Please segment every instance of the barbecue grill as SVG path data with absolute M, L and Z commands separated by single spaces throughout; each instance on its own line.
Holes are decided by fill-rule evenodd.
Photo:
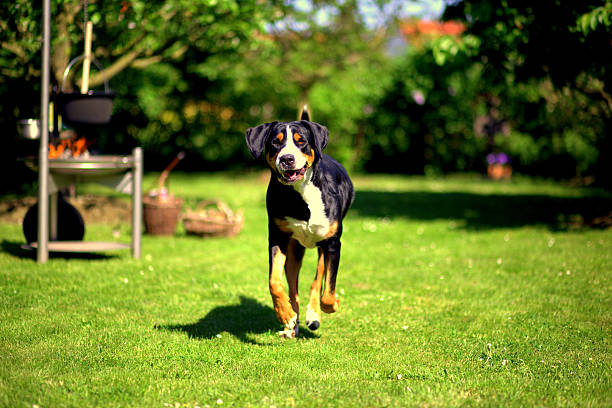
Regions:
M 38 237 L 38 242 L 30 242 L 22 247 L 29 249 L 38 249 L 46 246 L 48 252 L 94 252 L 118 249 L 131 249 L 134 257 L 139 258 L 141 251 L 140 245 L 142 216 L 142 152 L 140 148 L 135 148 L 130 155 L 123 156 L 107 155 L 96 155 L 85 158 L 48 159 L 48 217 L 42 217 L 42 223 L 49 225 L 49 235 L 45 237 Z M 61 225 L 62 220 L 58 216 L 59 194 L 62 189 L 78 183 L 94 183 L 101 184 L 132 196 L 132 229 L 131 244 L 115 242 L 87 242 L 79 240 L 66 241 L 62 240 L 62 228 L 71 230 L 76 228 L 72 225 Z M 40 158 L 29 158 L 25 160 L 27 166 L 34 170 L 40 171 L 38 164 Z M 24 233 L 27 238 L 32 236 L 24 221 Z M 77 217 L 68 218 L 65 222 L 79 222 Z M 42 202 L 39 196 L 39 203 Z
M 37 215 L 37 242 L 29 242 L 23 247 L 36 249 L 38 262 L 46 262 L 50 251 L 65 252 L 93 252 L 127 248 L 131 248 L 133 257 L 139 258 L 141 254 L 142 192 L 142 171 L 143 167 L 142 149 L 134 148 L 130 155 L 122 156 L 95 155 L 49 159 L 49 124 L 50 44 L 51 40 L 50 27 L 50 0 L 43 0 L 42 66 L 41 85 L 41 114 L 39 123 L 26 122 L 22 127 L 38 125 L 40 144 L 38 158 L 26 159 L 26 164 L 38 172 L 39 186 Z M 131 195 L 132 207 L 132 230 L 131 243 L 70 241 L 58 241 L 58 213 L 59 191 L 68 186 L 85 182 L 99 183 Z M 91 62 L 100 67 L 91 54 L 91 22 L 85 21 L 85 53 L 71 61 L 64 74 L 64 81 L 60 90 L 52 95 L 55 101 L 53 135 L 56 140 L 59 128 L 57 118 L 58 114 L 64 115 L 66 122 L 78 129 L 94 129 L 109 122 L 112 109 L 112 101 L 114 96 L 110 91 L 106 79 L 104 93 L 88 91 L 89 69 Z M 72 66 L 79 61 L 83 61 L 83 79 L 80 94 L 64 92 L 64 83 Z M 87 17 L 87 4 L 85 0 L 84 11 Z M 36 134 L 28 130 L 27 134 Z

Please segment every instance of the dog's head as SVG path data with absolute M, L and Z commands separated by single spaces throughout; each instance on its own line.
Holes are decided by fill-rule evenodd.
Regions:
M 307 171 L 312 168 L 314 170 L 328 141 L 328 128 L 316 123 L 303 120 L 291 122 L 274 122 L 263 124 L 246 130 L 246 141 L 251 153 L 254 158 L 258 158 L 264 155 L 266 161 L 280 182 L 287 185 L 293 184 L 302 180 Z

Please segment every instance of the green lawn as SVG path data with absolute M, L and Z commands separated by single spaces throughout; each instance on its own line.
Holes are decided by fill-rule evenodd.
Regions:
M 219 198 L 245 210 L 245 230 L 235 239 L 203 239 L 187 236 L 182 229 L 172 238 L 143 236 L 143 259 L 133 261 L 126 250 L 95 257 L 55 257 L 41 266 L 19 248 L 23 240 L 20 226 L 0 223 L 0 407 L 113 406 L 171 407 L 220 406 L 253 407 L 516 406 L 612 406 L 612 231 L 588 227 L 592 218 L 612 211 L 612 197 L 604 193 L 530 180 L 495 183 L 475 176 L 435 179 L 382 176 L 356 177 L 357 199 L 346 221 L 338 286 L 341 302 L 339 313 L 323 316 L 321 329 L 313 333 L 303 326 L 297 340 L 282 340 L 267 289 L 266 184 L 259 175 L 177 175 L 172 174 L 171 189 L 192 204 L 203 198 Z M 307 251 L 300 284 L 303 304 L 315 271 L 315 251 Z M 111 225 L 87 225 L 87 240 L 114 239 Z M 118 239 L 129 241 L 129 225 L 125 223 Z M 152 185 L 156 175 L 148 175 L 144 186 Z

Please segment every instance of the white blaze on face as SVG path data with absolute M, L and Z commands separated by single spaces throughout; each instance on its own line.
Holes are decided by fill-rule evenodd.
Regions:
M 291 155 L 294 157 L 295 163 L 294 169 L 299 169 L 303 168 L 306 164 L 306 158 L 301 150 L 296 146 L 292 131 L 289 125 L 288 127 L 287 125 L 286 130 L 287 144 L 281 149 L 277 155 L 275 164 L 278 170 L 282 170 L 280 164 L 280 158 L 286 155 Z

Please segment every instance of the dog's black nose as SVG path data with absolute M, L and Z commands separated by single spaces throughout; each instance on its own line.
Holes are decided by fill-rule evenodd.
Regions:
M 293 155 L 288 154 L 280 157 L 279 161 L 280 165 L 284 168 L 293 168 L 293 167 L 295 163 L 295 159 Z

